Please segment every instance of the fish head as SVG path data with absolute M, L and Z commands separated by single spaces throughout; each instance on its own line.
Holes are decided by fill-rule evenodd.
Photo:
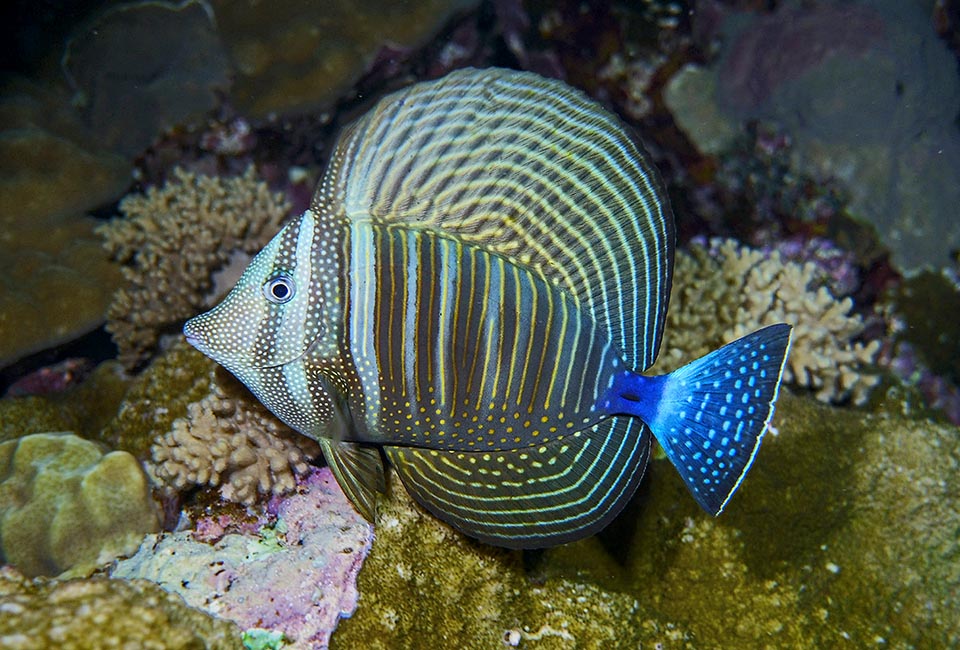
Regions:
M 309 209 L 299 218 L 286 225 L 251 261 L 236 285 L 222 302 L 209 311 L 186 321 L 183 331 L 188 342 L 231 372 L 257 393 L 255 384 L 263 370 L 291 364 L 304 356 L 308 350 L 325 336 L 332 337 L 331 328 L 324 323 L 324 306 L 330 297 L 324 295 L 325 282 L 337 276 L 315 268 L 321 257 L 314 255 L 315 248 L 327 243 L 317 243 L 315 216 Z

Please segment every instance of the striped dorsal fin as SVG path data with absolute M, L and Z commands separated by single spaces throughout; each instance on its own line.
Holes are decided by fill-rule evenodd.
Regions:
M 313 207 L 317 214 L 339 213 L 354 222 L 368 220 L 433 230 L 479 246 L 540 273 L 569 292 L 578 304 L 585 306 L 618 347 L 631 369 L 647 369 L 656 357 L 670 290 L 674 236 L 672 214 L 657 174 L 643 150 L 632 140 L 624 126 L 594 101 L 562 83 L 527 73 L 495 69 L 462 69 L 436 81 L 417 84 L 386 97 L 342 135 L 324 181 L 319 185 Z
M 538 447 L 492 452 L 464 452 L 388 446 L 383 449 L 398 472 L 407 491 L 430 512 L 466 534 L 495 545 L 516 548 L 541 548 L 579 539 L 602 529 L 621 511 L 639 484 L 649 457 L 652 436 L 641 421 L 628 417 L 613 417 L 566 439 Z

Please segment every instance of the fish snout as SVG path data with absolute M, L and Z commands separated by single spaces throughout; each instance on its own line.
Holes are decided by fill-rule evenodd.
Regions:
M 183 329 L 183 333 L 188 343 L 199 350 L 203 351 L 204 347 L 204 338 L 200 331 L 198 320 L 197 318 L 192 318 L 185 323 Z

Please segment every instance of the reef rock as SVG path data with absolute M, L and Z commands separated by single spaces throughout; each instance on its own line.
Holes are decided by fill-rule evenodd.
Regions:
M 267 509 L 268 519 L 258 535 L 226 533 L 214 545 L 195 540 L 195 534 L 187 531 L 147 539 L 136 555 L 117 564 L 111 574 L 115 578 L 151 580 L 172 593 L 180 594 L 189 605 L 233 622 L 256 637 L 266 632 L 282 633 L 286 648 L 309 650 L 325 647 L 340 618 L 352 615 L 357 603 L 356 577 L 373 541 L 372 527 L 354 511 L 327 468 L 312 471 L 299 485 L 299 493 L 285 498 L 274 497 Z
M 808 3 L 790 0 L 770 14 L 730 13 L 719 28 L 721 47 L 718 64 L 709 70 L 690 70 L 676 77 L 666 92 L 667 101 L 682 129 L 708 152 L 714 152 L 746 120 L 765 120 L 780 123 L 795 141 L 793 167 L 813 177 L 843 180 L 851 194 L 850 213 L 874 226 L 903 269 L 947 265 L 949 252 L 960 245 L 960 223 L 955 216 L 960 197 L 960 133 L 955 122 L 960 101 L 960 80 L 955 57 L 938 37 L 924 3 L 889 0 Z M 716 105 L 716 109 L 704 109 L 703 103 Z

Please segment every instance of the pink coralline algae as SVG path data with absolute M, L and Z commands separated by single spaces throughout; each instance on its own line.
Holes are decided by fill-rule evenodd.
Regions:
M 352 509 L 327 468 L 321 468 L 300 479 L 295 495 L 273 498 L 267 506 L 267 522 L 256 535 L 228 532 L 212 545 L 199 541 L 191 530 L 148 539 L 135 556 L 118 564 L 111 575 L 115 578 L 143 578 L 155 582 L 168 591 L 179 593 L 189 605 L 238 624 L 244 630 L 262 630 L 283 634 L 286 648 L 325 649 L 340 618 L 351 616 L 357 605 L 356 577 L 371 546 L 374 530 Z

